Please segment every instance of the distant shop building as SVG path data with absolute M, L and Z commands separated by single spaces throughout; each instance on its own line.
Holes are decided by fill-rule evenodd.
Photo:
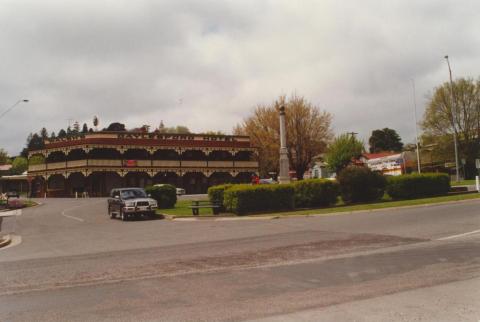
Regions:
M 331 178 L 335 177 L 335 173 L 328 168 L 328 164 L 325 162 L 321 160 L 316 160 L 318 161 L 314 161 L 313 165 L 306 171 L 304 175 L 304 179 L 325 178 Z
M 257 148 L 252 146 L 249 137 L 245 136 L 153 133 L 137 132 L 108 132 L 102 131 L 64 139 L 46 140 L 44 149 L 29 151 L 29 162 L 28 175 L 31 185 L 33 196 L 53 196 L 64 197 L 85 194 L 92 196 L 105 196 L 115 187 L 142 187 L 159 183 L 168 183 L 185 189 L 187 193 L 206 193 L 209 186 L 230 182 L 246 183 L 251 181 L 252 174 L 258 174 Z
M 364 153 L 360 159 L 361 163 L 362 162 L 372 170 L 381 172 L 385 175 L 392 175 L 394 176 L 409 173 L 416 167 L 416 161 L 414 152 L 403 152 L 399 153 L 387 152 L 381 152 L 379 153 Z

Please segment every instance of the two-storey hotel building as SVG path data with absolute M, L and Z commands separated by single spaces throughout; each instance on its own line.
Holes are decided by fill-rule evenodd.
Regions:
M 188 194 L 205 193 L 210 185 L 234 182 L 242 183 L 250 182 L 252 174 L 258 174 L 257 149 L 251 145 L 249 137 L 245 136 L 151 133 L 137 132 L 102 132 L 89 133 L 74 137 L 45 141 L 45 149 L 29 151 L 29 164 L 28 173 L 33 196 L 73 196 L 79 194 L 93 196 L 106 196 L 112 188 L 125 187 L 144 187 L 151 184 L 168 183 L 185 189 Z

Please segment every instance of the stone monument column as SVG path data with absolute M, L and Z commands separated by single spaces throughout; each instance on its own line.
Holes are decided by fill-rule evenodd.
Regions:
M 285 114 L 285 107 L 281 106 L 279 110 L 280 126 L 280 147 L 279 170 L 279 174 L 278 179 L 279 183 L 290 183 L 289 168 L 288 149 L 287 151 L 286 137 Z

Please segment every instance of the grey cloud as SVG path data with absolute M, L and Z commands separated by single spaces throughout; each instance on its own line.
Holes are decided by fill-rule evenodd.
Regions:
M 280 94 L 296 92 L 333 114 L 336 133 L 355 130 L 365 139 L 373 129 L 386 126 L 398 129 L 405 141 L 412 141 L 414 133 L 411 78 L 415 78 L 420 117 L 426 101 L 425 95 L 448 78 L 443 55 L 450 54 L 455 76 L 477 77 L 480 73 L 478 53 L 480 45 L 476 32 L 480 26 L 476 14 L 480 8 L 476 1 L 341 1 L 128 1 L 17 1 L 0 2 L 0 49 L 2 53 L 0 87 L 0 109 L 6 108 L 20 98 L 30 98 L 31 102 L 17 108 L 0 120 L 0 145 L 13 154 L 20 152 L 28 132 L 39 130 L 43 126 L 56 131 L 66 126 L 68 118 L 91 123 L 92 115 L 98 115 L 104 126 L 113 121 L 121 121 L 132 127 L 147 123 L 155 127 L 162 120 L 169 125 L 183 124 L 196 131 L 211 129 L 228 131 L 246 116 L 257 103 L 270 103 Z

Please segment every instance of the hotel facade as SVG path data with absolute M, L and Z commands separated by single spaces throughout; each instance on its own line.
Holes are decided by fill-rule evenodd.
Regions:
M 101 131 L 62 139 L 46 140 L 44 149 L 29 151 L 29 161 L 28 176 L 31 187 L 31 195 L 37 197 L 69 197 L 77 195 L 86 195 L 95 197 L 107 196 L 111 189 L 122 187 L 144 187 L 152 184 L 167 183 L 185 189 L 187 194 L 206 193 L 209 186 L 225 183 L 245 183 L 250 182 L 252 175 L 258 173 L 257 149 L 251 145 L 249 137 L 245 136 L 152 133 L 136 132 L 109 132 Z

